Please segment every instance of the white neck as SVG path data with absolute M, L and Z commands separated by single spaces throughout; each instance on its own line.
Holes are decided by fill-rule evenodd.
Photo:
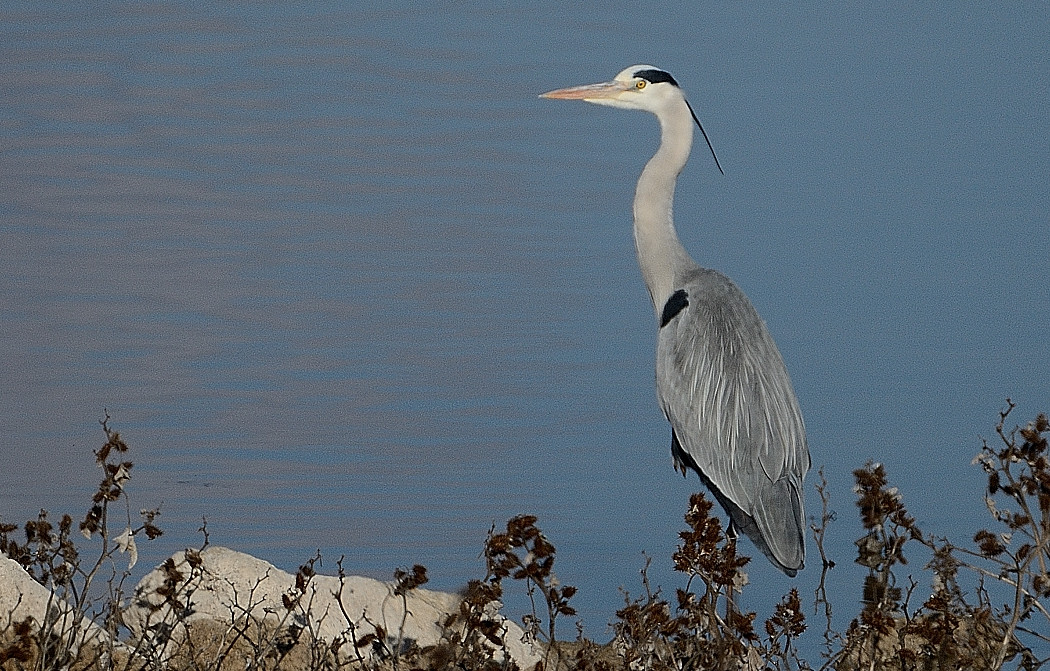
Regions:
M 657 114 L 661 128 L 661 143 L 658 150 L 645 166 L 637 183 L 634 205 L 634 231 L 638 261 L 658 318 L 668 298 L 676 289 L 674 283 L 679 273 L 689 267 L 695 266 L 678 239 L 673 222 L 672 204 L 677 177 L 688 159 L 692 142 L 692 118 L 687 105 L 683 99 L 675 102 L 672 107 Z

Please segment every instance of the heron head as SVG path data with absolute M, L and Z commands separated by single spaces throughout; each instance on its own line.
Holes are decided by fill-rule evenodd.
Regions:
M 684 97 L 675 79 L 668 73 L 654 66 L 641 64 L 629 67 L 620 72 L 612 81 L 560 89 L 541 94 L 541 97 L 555 99 L 575 99 L 587 102 L 627 109 L 636 109 L 656 113 L 673 100 L 682 101 Z
M 643 64 L 629 67 L 623 70 L 611 81 L 554 90 L 540 95 L 544 98 L 583 100 L 587 102 L 621 108 L 648 111 L 658 116 L 663 124 L 666 115 L 675 114 L 677 110 L 684 115 L 686 109 L 700 130 L 710 150 L 718 169 L 724 174 L 707 134 L 677 82 L 669 73 L 653 66 Z

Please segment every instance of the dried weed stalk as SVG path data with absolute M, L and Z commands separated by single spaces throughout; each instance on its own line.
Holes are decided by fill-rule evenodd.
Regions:
M 157 510 L 144 510 L 134 526 L 125 489 L 132 469 L 127 445 L 105 417 L 101 422 L 106 441 L 94 454 L 103 475 L 88 512 L 77 526 L 68 514 L 55 523 L 46 510 L 23 526 L 25 541 L 14 538 L 20 527 L 0 522 L 0 551 L 20 563 L 52 595 L 43 623 L 0 613 L 0 671 L 98 668 L 128 671 L 253 669 L 294 671 L 517 670 L 508 653 L 508 625 L 499 611 L 507 579 L 523 583 L 532 608 L 523 618 L 526 638 L 545 647 L 546 655 L 533 671 L 678 671 L 686 669 L 811 670 L 797 648 L 807 626 L 799 593 L 792 588 L 758 630 L 755 613 L 738 608 L 747 563 L 702 494 L 692 496 L 672 563 L 685 580 L 671 604 L 648 581 L 649 558 L 641 572 L 643 595 L 632 599 L 628 593 L 613 625 L 614 640 L 603 647 L 579 635 L 576 643 L 557 642 L 556 620 L 576 615 L 570 602 L 577 589 L 561 585 L 554 572 L 555 549 L 529 514 L 512 518 L 501 533 L 491 528 L 485 543 L 486 576 L 466 586 L 458 610 L 445 618 L 441 643 L 423 650 L 404 637 L 405 618 L 395 633 L 365 619 L 374 630 L 361 636 L 350 613 L 341 612 L 347 628 L 333 641 L 322 641 L 313 628 L 311 584 L 320 555 L 304 563 L 278 609 L 260 613 L 262 602 L 254 588 L 237 595 L 224 624 L 190 619 L 203 572 L 200 551 L 186 550 L 184 564 L 169 559 L 160 567 L 165 577 L 153 595 L 135 595 L 150 604 L 140 636 L 130 636 L 120 617 L 124 583 L 137 558 L 136 541 L 158 537 Z M 1050 643 L 1050 422 L 1043 414 L 1022 428 L 1004 428 L 1014 404 L 1008 400 L 996 429 L 996 445 L 985 443 L 974 461 L 988 476 L 986 503 L 995 526 L 978 530 L 968 548 L 923 533 L 881 464 L 870 463 L 854 472 L 856 499 L 865 535 L 858 541 L 856 562 L 868 570 L 861 591 L 863 608 L 844 633 L 835 633 L 824 583 L 827 571 L 835 565 L 824 550 L 825 535 L 832 520 L 827 483 L 820 471 L 821 514 L 810 524 L 823 566 L 814 599 L 814 613 L 824 612 L 824 668 L 840 671 L 892 669 L 896 671 L 1034 669 L 1047 666 Z M 407 595 L 428 581 L 425 567 L 396 570 L 394 593 L 407 609 Z M 918 553 L 929 558 L 922 568 L 931 573 L 929 595 L 922 600 L 908 562 Z M 88 560 L 73 540 L 76 531 L 99 546 L 96 558 Z M 346 577 L 339 560 L 340 598 Z
M 687 577 L 685 587 L 676 590 L 675 609 L 652 588 L 647 577 L 648 559 L 642 573 L 645 595 L 632 600 L 627 594 L 625 607 L 617 612 L 614 643 L 625 669 L 653 669 L 658 671 L 684 669 L 799 669 L 800 663 L 794 643 L 807 627 L 798 591 L 793 589 L 778 605 L 774 614 L 765 623 L 766 639 L 761 639 L 754 627 L 756 613 L 740 611 L 734 596 L 742 591 L 748 580 L 742 568 L 751 560 L 737 554 L 736 541 L 723 533 L 720 520 L 711 515 L 712 504 L 700 493 L 692 495 L 685 519 L 688 528 L 679 534 L 681 543 L 673 555 L 675 569 Z
M 973 537 L 975 548 L 958 547 L 947 540 L 927 537 L 908 513 L 898 490 L 889 486 L 883 465 L 873 463 L 855 472 L 857 501 L 866 535 L 858 541 L 857 563 L 870 569 L 863 586 L 863 611 L 850 625 L 843 649 L 834 658 L 835 669 L 887 668 L 902 669 L 998 670 L 1013 660 L 1019 669 L 1035 669 L 1047 664 L 1048 657 L 1039 658 L 1034 651 L 1050 646 L 1050 576 L 1047 569 L 1050 556 L 1050 463 L 1047 456 L 1047 435 L 1050 426 L 1044 414 L 1023 428 L 1003 429 L 1014 404 L 1008 400 L 996 430 L 1002 445 L 993 448 L 986 441 L 974 461 L 988 474 L 987 508 L 1001 530 L 980 529 Z M 932 592 L 913 613 L 908 606 L 918 585 L 913 580 L 905 587 L 898 583 L 897 573 L 907 562 L 904 546 L 913 541 L 932 554 L 924 568 L 932 572 Z M 976 580 L 970 596 L 960 583 L 960 571 L 969 572 Z M 996 608 L 991 595 L 1005 592 L 992 586 L 1005 587 L 1006 602 Z
M 140 524 L 133 526 L 130 504 L 125 490 L 134 463 L 126 459 L 128 446 L 119 433 L 109 426 L 110 417 L 107 413 L 100 422 L 106 441 L 93 454 L 103 476 L 87 513 L 78 525 L 79 533 L 88 541 L 95 541 L 100 545 L 93 560 L 82 555 L 73 539 L 73 519 L 68 514 L 61 517 L 56 528 L 45 509 L 24 525 L 24 543 L 14 539 L 18 526 L 0 522 L 0 552 L 19 563 L 36 581 L 48 589 L 51 595 L 43 622 L 12 622 L 16 635 L 13 642 L 0 647 L 0 662 L 17 661 L 25 669 L 57 669 L 80 665 L 111 665 L 124 654 L 114 648 L 112 636 L 100 636 L 97 629 L 115 635 L 120 629 L 120 604 L 123 586 L 138 558 L 136 539 L 155 539 L 163 533 L 155 524 L 160 510 L 142 510 Z M 106 594 L 102 595 L 96 581 L 108 580 Z M 126 564 L 118 561 L 118 554 L 127 554 Z

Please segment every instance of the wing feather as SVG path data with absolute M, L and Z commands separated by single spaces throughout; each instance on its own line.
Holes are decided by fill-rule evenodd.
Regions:
M 801 413 L 783 360 L 763 321 L 745 296 L 727 277 L 715 271 L 698 269 L 680 287 L 688 293 L 689 304 L 658 333 L 657 384 L 661 405 L 673 428 L 678 445 L 720 497 L 734 504 L 727 507 L 735 525 L 745 532 L 773 562 L 791 575 L 804 565 L 803 479 L 810 463 Z

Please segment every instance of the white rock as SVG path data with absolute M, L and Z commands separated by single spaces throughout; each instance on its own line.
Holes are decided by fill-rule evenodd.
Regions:
M 38 622 L 43 622 L 49 601 L 53 599 L 50 591 L 38 583 L 15 561 L 0 553 L 0 615 L 0 624 L 6 624 L 23 620 L 28 617 L 32 617 Z
M 253 556 L 222 547 L 210 546 L 199 553 L 200 565 L 192 570 L 184 551 L 171 557 L 177 570 L 190 581 L 179 584 L 182 594 L 178 600 L 190 608 L 185 620 L 189 625 L 200 619 L 229 623 L 236 617 L 249 616 L 260 622 L 271 624 L 297 624 L 328 643 L 340 637 L 349 639 L 347 617 L 351 620 L 357 640 L 375 632 L 375 625 L 385 629 L 388 649 L 413 642 L 423 647 L 439 643 L 442 633 L 441 623 L 449 613 L 458 612 L 461 599 L 459 595 L 417 588 L 406 593 L 407 617 L 401 595 L 394 594 L 394 584 L 357 576 L 346 577 L 342 589 L 342 610 L 337 597 L 341 584 L 338 577 L 315 575 L 291 615 L 283 603 L 284 596 L 294 594 L 295 576 Z M 160 621 L 174 621 L 158 590 L 164 586 L 167 575 L 162 565 L 146 576 L 136 588 L 136 599 L 124 612 L 124 621 L 138 636 Z M 520 642 L 524 634 L 516 623 L 504 619 L 506 645 L 511 658 L 523 669 L 531 668 L 543 657 L 540 647 Z M 371 655 L 371 647 L 364 647 L 360 654 Z M 175 637 L 185 635 L 176 628 Z
M 64 601 L 38 582 L 24 570 L 19 563 L 0 553 L 0 630 L 5 630 L 16 623 L 31 618 L 37 630 L 44 623 L 49 623 L 50 631 L 65 641 L 74 655 L 86 643 L 105 644 L 109 638 L 106 632 L 86 618 L 78 614 Z

